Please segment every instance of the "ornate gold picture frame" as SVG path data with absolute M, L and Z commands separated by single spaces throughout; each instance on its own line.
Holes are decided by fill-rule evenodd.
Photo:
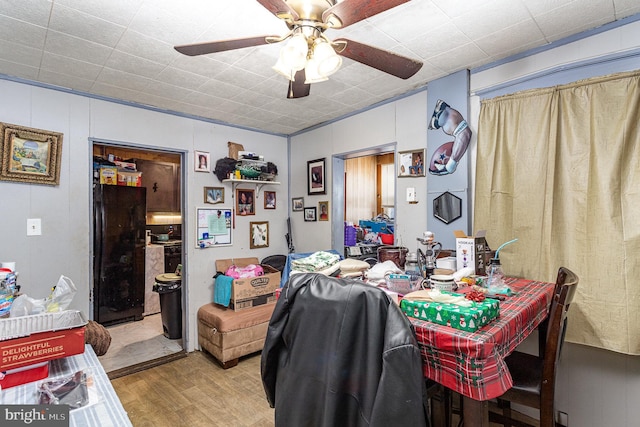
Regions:
M 59 185 L 60 169 L 63 135 L 62 133 L 48 131 L 4 123 L 0 123 L 0 155 L 1 159 L 0 180 L 49 185 Z

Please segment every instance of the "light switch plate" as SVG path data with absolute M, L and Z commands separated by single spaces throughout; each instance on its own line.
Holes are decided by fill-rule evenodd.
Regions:
M 33 236 L 40 235 L 42 234 L 41 225 L 41 219 L 39 218 L 30 218 L 32 219 L 27 219 L 27 236 Z
M 414 187 L 410 187 L 406 189 L 406 196 L 407 202 L 412 203 L 416 203 L 417 201 L 416 189 Z

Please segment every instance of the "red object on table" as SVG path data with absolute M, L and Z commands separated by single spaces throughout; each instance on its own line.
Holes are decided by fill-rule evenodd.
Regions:
M 555 284 L 521 279 L 508 278 L 507 283 L 516 294 L 500 302 L 500 317 L 475 332 L 467 332 L 430 322 L 413 318 L 409 318 L 415 329 L 423 360 L 423 371 L 425 376 L 465 396 L 478 401 L 484 401 L 500 396 L 513 385 L 512 379 L 504 359 L 508 355 L 546 318 Z
M 70 329 L 37 333 L 24 337 L 0 341 L 0 371 L 6 371 L 60 358 L 83 353 L 85 348 L 85 326 Z

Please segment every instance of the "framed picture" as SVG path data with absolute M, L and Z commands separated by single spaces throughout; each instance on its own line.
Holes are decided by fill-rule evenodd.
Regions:
M 299 198 L 292 198 L 292 211 L 303 211 L 304 207 L 304 199 L 301 197 L 297 197 Z
M 250 249 L 264 248 L 269 246 L 269 236 L 268 221 L 262 221 L 260 222 L 250 222 Z
M 319 221 L 328 221 L 329 219 L 329 206 L 328 208 L 329 202 L 327 201 L 322 201 L 318 203 L 319 217 Z
M 276 192 L 274 191 L 265 191 L 264 194 L 264 209 L 276 209 Z
M 250 215 L 255 215 L 255 190 L 249 189 L 236 189 L 236 213 L 243 216 Z
M 307 177 L 308 185 L 308 195 L 321 195 L 326 194 L 325 183 L 325 158 L 314 160 L 307 162 L 308 173 Z
M 195 171 L 200 172 L 209 172 L 210 162 L 210 154 L 207 152 L 195 151 Z
M 424 160 L 425 152 L 424 148 L 419 150 L 416 150 L 399 152 L 398 159 L 398 177 L 421 177 L 425 176 Z
M 316 221 L 316 207 L 305 207 L 304 210 L 304 221 Z
M 204 187 L 204 202 L 209 204 L 213 204 L 224 203 L 224 187 Z
M 21 182 L 50 185 L 59 185 L 63 135 L 62 133 L 47 131 L 4 123 L 0 123 L 0 151 L 1 157 L 0 180 Z

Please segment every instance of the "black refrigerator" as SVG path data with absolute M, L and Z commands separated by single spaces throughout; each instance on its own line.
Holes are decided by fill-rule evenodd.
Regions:
M 94 184 L 94 283 L 93 288 L 94 320 L 102 325 L 106 325 L 141 319 L 144 307 L 145 273 L 146 190 L 144 187 L 135 187 Z

